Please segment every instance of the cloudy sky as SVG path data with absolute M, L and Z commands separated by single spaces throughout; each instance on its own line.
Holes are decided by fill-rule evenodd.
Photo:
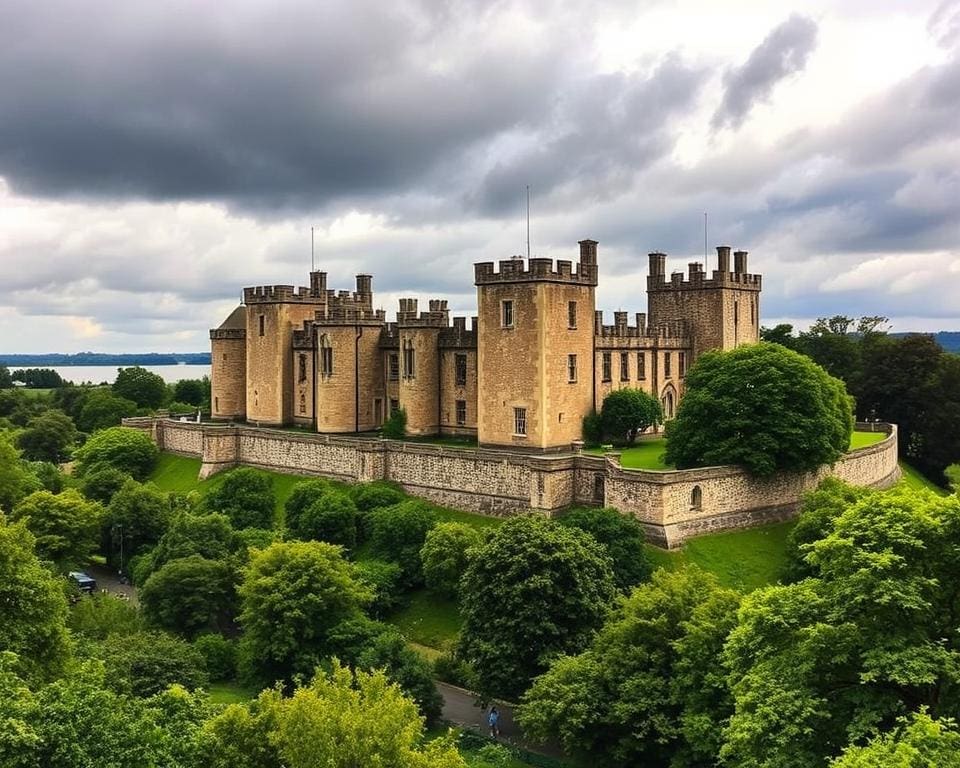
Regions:
M 532 188 L 532 252 L 555 258 L 575 258 L 578 238 L 600 240 L 599 307 L 643 311 L 646 252 L 664 249 L 671 270 L 703 256 L 703 211 L 709 211 L 709 242 L 749 249 L 752 270 L 764 273 L 763 323 L 804 322 L 824 314 L 886 314 L 896 330 L 960 329 L 960 3 L 956 0 L 807 0 L 791 4 L 749 0 L 459 2 L 455 0 L 351 0 L 347 2 L 132 2 L 128 0 L 0 0 L 0 352 L 204 350 L 208 331 L 231 310 L 243 285 L 305 282 L 310 263 L 310 227 L 316 227 L 316 256 L 332 287 L 351 288 L 355 272 L 372 272 L 377 303 L 393 313 L 398 296 L 449 296 L 453 308 L 468 314 L 475 304 L 471 264 L 524 251 L 524 187 Z

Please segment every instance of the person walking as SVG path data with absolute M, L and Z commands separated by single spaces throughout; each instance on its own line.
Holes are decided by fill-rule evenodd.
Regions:
M 491 738 L 499 738 L 500 734 L 500 729 L 499 724 L 500 714 L 496 706 L 492 706 L 488 716 L 488 726 L 489 724 Z

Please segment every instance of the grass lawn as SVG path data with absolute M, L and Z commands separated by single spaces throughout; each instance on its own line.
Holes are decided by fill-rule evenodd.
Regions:
M 929 490 L 939 495 L 944 496 L 950 495 L 948 491 L 932 482 L 918 471 L 905 462 L 899 462 L 902 473 L 902 477 L 897 487 L 904 486 L 914 490 L 925 489 Z
M 256 697 L 259 692 L 234 682 L 219 682 L 217 683 L 211 683 L 206 690 L 209 695 L 211 703 L 224 705 L 236 703 L 243 703 Z
M 386 621 L 398 627 L 407 639 L 417 646 L 425 646 L 430 649 L 445 650 L 461 629 L 462 620 L 455 601 L 437 597 L 426 590 L 420 590 L 411 594 L 411 600 L 407 606 L 386 618 Z
M 856 431 L 851 435 L 850 450 L 854 450 L 875 444 L 881 441 L 887 437 L 886 433 L 878 432 L 868 432 Z
M 37 399 L 45 397 L 54 391 L 52 388 L 36 388 L 22 387 L 17 390 L 22 391 L 28 397 Z
M 715 575 L 723 585 L 745 593 L 766 585 L 776 583 L 785 565 L 786 559 L 786 540 L 794 522 L 782 522 L 747 530 L 732 531 L 706 535 L 687 540 L 679 551 L 667 551 L 648 545 L 648 552 L 655 566 L 665 567 L 671 570 L 678 569 L 687 564 L 693 564 Z

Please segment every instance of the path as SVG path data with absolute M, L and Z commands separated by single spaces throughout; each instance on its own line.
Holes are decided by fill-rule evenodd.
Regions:
M 98 590 L 106 590 L 110 593 L 116 595 L 125 595 L 134 606 L 137 602 L 135 587 L 127 583 L 123 584 L 115 571 L 104 566 L 97 565 L 89 562 L 84 571 L 97 581 Z
M 487 723 L 488 708 L 481 708 L 475 695 L 469 691 L 435 680 L 436 687 L 443 697 L 442 717 L 449 722 L 489 736 L 489 727 Z M 556 746 L 532 743 L 524 739 L 514 719 L 512 706 L 501 702 L 495 702 L 500 714 L 501 741 L 520 748 L 562 759 L 566 755 Z

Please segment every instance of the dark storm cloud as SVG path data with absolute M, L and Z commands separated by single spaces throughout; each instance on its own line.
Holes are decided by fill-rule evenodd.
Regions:
M 509 47 L 494 37 L 473 40 L 469 49 L 456 49 L 457 39 L 439 39 L 432 13 L 449 14 L 447 4 L 354 3 L 225 5 L 34 2 L 5 2 L 0 9 L 0 26 L 8 43 L 0 48 L 0 172 L 16 191 L 37 196 L 224 200 L 248 207 L 319 206 L 329 201 L 411 188 L 429 171 L 475 143 L 545 111 L 564 69 L 547 48 Z
M 728 71 L 724 78 L 725 89 L 722 102 L 712 119 L 712 126 L 718 129 L 726 127 L 738 128 L 756 103 L 766 101 L 777 84 L 786 78 L 804 69 L 809 55 L 816 45 L 817 25 L 811 19 L 797 15 L 792 15 L 769 33 L 759 46 L 755 48 L 743 65 Z

